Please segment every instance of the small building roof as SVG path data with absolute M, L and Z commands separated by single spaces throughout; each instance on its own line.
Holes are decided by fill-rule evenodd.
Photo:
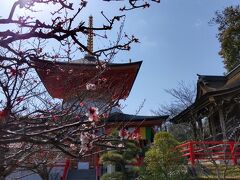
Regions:
M 131 126 L 152 126 L 156 125 L 160 126 L 161 124 L 167 120 L 168 116 L 148 116 L 134 115 L 126 114 L 118 112 L 116 112 L 111 114 L 110 114 L 108 118 L 106 120 L 107 123 L 114 124 L 121 124 L 128 127 Z

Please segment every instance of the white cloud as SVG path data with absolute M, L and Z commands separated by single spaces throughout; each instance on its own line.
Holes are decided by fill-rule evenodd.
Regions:
M 202 20 L 201 19 L 197 19 L 194 24 L 194 27 L 198 28 L 199 27 L 202 25 Z

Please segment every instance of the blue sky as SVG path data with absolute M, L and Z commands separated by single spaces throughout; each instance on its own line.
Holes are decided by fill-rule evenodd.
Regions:
M 133 13 L 130 17 L 128 15 L 126 28 L 140 38 L 141 44 L 135 46 L 127 56 L 135 60 L 143 60 L 143 64 L 137 78 L 129 98 L 125 101 L 126 107 L 123 112 L 130 113 L 134 113 L 143 100 L 146 99 L 145 104 L 140 113 L 141 114 L 151 115 L 151 109 L 157 109 L 161 104 L 168 103 L 172 100 L 170 96 L 163 89 L 175 88 L 179 81 L 183 80 L 187 83 L 195 83 L 197 79 L 197 74 L 222 75 L 225 71 L 221 58 L 218 54 L 220 45 L 216 37 L 217 31 L 217 26 L 210 26 L 208 22 L 214 15 L 215 11 L 224 9 L 226 6 L 239 4 L 238 0 L 162 0 L 160 4 L 152 7 L 145 11 Z
M 180 80 L 189 83 L 196 82 L 197 78 L 197 74 L 222 75 L 225 71 L 223 67 L 222 60 L 218 54 L 220 45 L 216 37 L 217 31 L 217 26 L 210 26 L 208 22 L 214 15 L 215 11 L 219 10 L 223 10 L 226 6 L 239 4 L 239 0 L 161 0 L 161 4 L 154 4 L 149 9 L 143 10 L 136 10 L 128 12 L 125 24 L 124 31 L 133 34 L 139 38 L 141 43 L 133 46 L 130 52 L 120 53 L 116 56 L 116 62 L 128 62 L 129 58 L 133 61 L 143 60 L 143 63 L 130 95 L 127 100 L 122 103 L 126 107 L 122 110 L 126 113 L 134 114 L 145 98 L 147 100 L 139 114 L 151 115 L 151 109 L 156 109 L 162 104 L 171 102 L 171 97 L 163 89 L 175 88 Z M 89 0 L 87 7 L 82 13 L 81 18 L 86 19 L 91 13 L 94 17 L 94 24 L 101 25 L 102 19 L 99 12 L 102 10 L 108 15 L 118 14 L 118 6 L 122 2 L 118 2 L 113 6 L 110 2 L 103 3 L 98 0 Z M 7 13 L 10 3 L 14 1 L 12 0 L 1 3 L 3 10 L 0 15 L 1 16 Z M 95 48 L 102 45 L 101 40 L 95 38 Z M 43 12 L 41 16 L 47 17 Z M 114 32 L 110 38 L 114 38 Z

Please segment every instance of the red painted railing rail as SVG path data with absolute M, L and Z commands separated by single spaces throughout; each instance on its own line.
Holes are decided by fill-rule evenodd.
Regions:
M 237 160 L 240 159 L 240 142 L 228 141 L 189 141 L 187 142 L 182 144 L 177 147 L 178 148 L 179 148 L 183 155 L 183 156 L 188 158 L 189 162 L 193 165 L 195 164 L 196 160 L 208 160 L 212 161 L 217 160 L 230 160 L 235 165 L 237 164 Z

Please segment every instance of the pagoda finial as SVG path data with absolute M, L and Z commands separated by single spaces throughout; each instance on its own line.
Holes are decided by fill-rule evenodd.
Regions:
M 87 45 L 88 51 L 89 49 L 88 55 L 92 55 L 93 53 L 93 28 L 92 30 L 93 26 L 93 16 L 91 16 L 93 15 L 89 16 L 89 27 L 88 34 Z

